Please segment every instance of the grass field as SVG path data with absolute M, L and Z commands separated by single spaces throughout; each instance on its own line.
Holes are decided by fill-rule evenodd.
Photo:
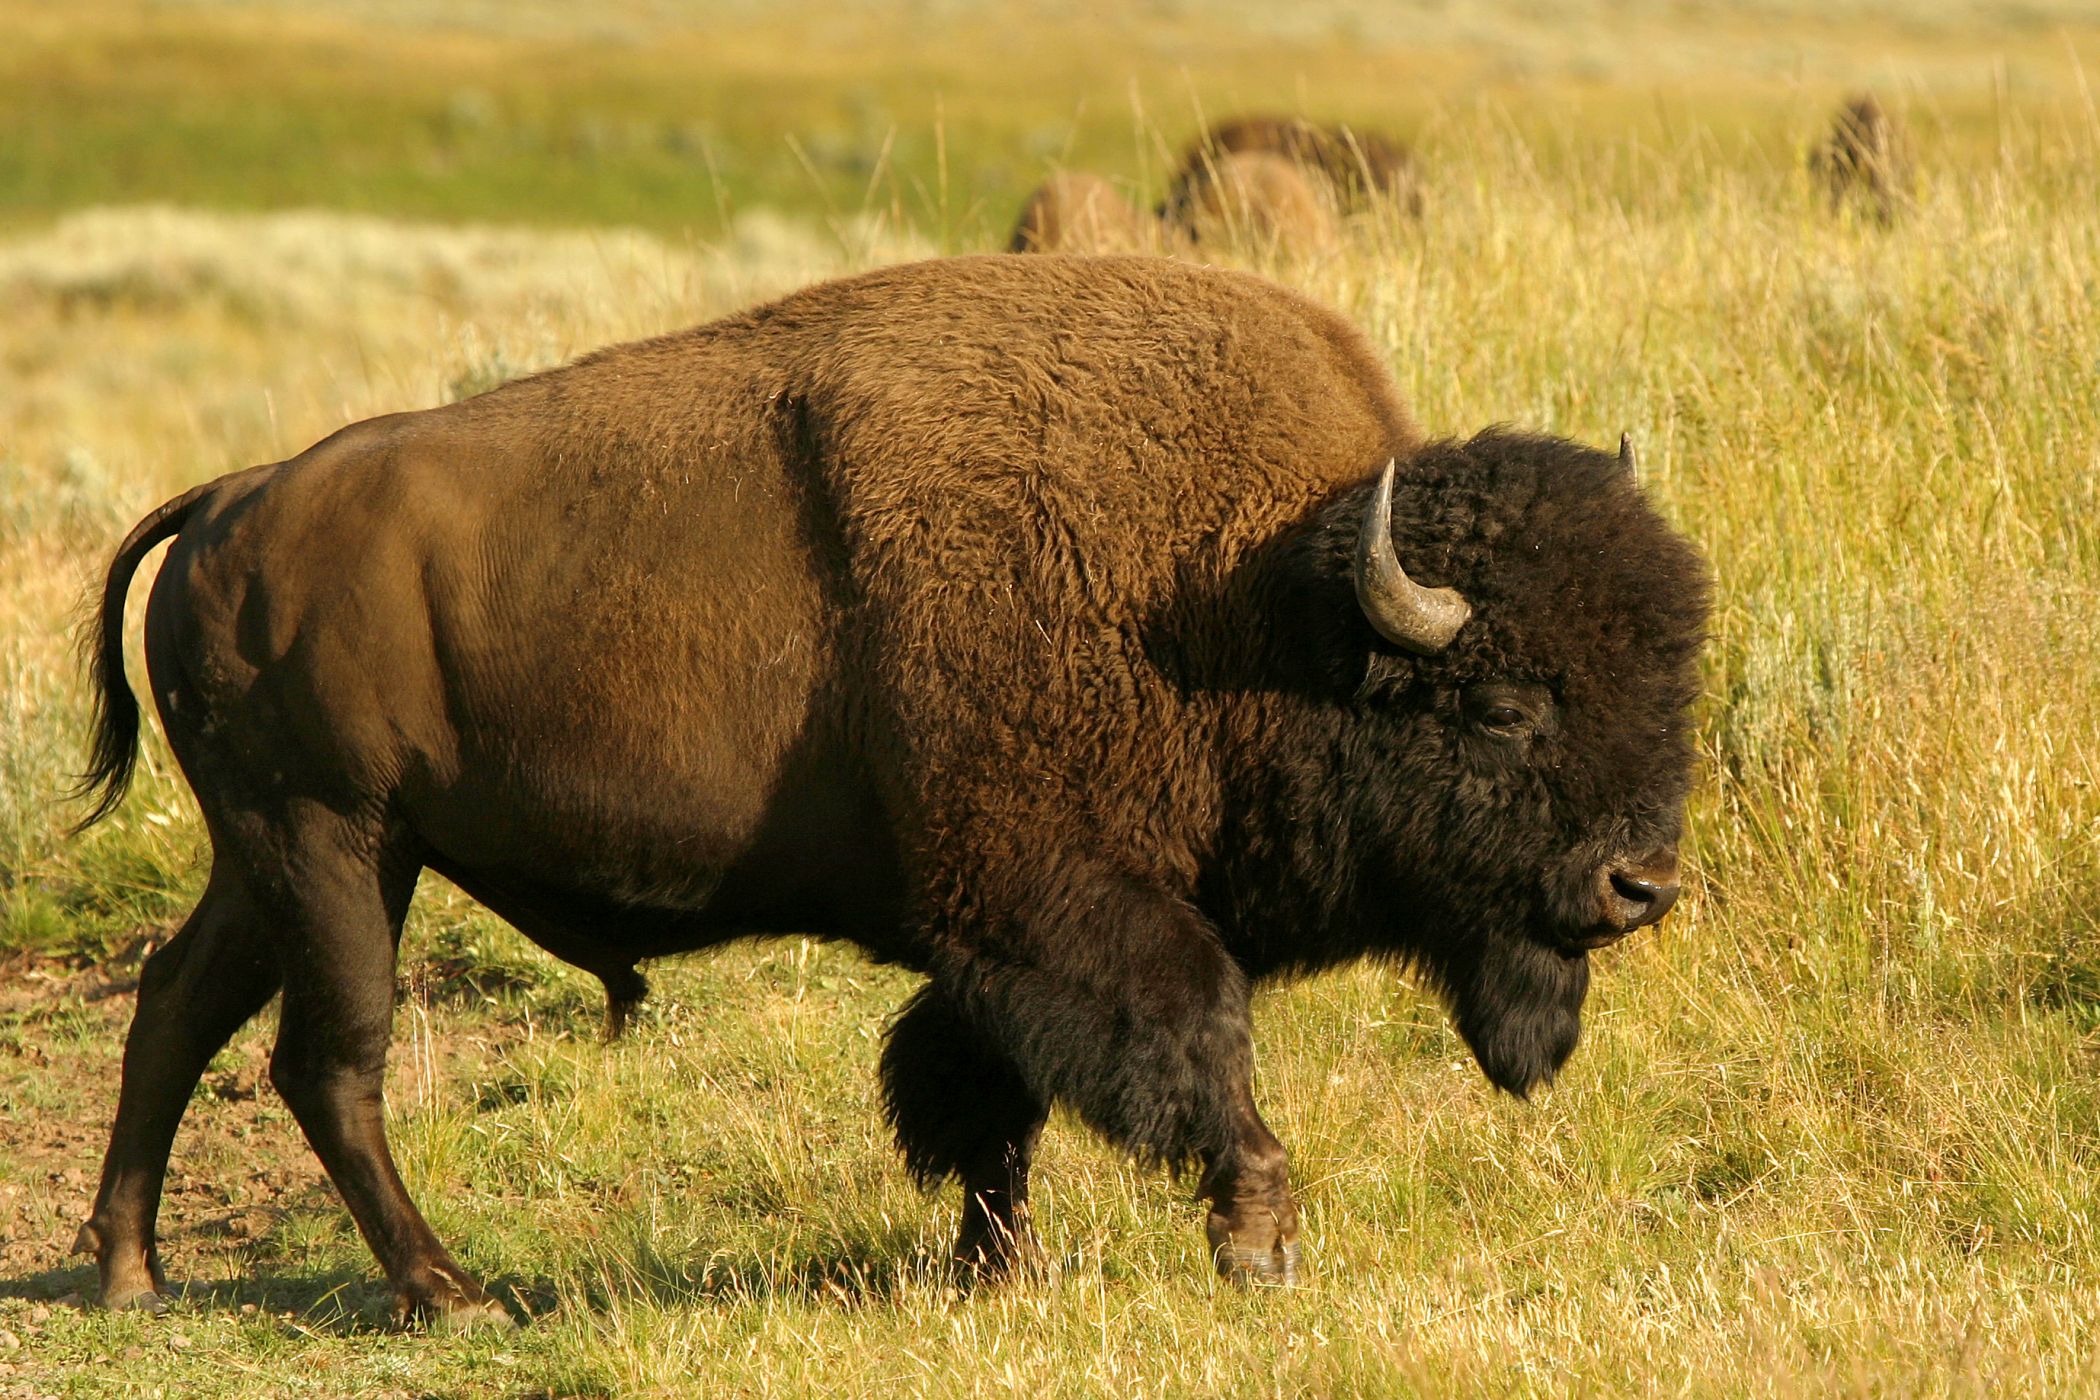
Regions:
M 0 6 L 0 571 L 0 1396 L 814 1395 L 2100 1394 L 2100 107 L 2100 16 L 2070 5 L 1530 7 L 1269 13 L 1212 0 L 1028 24 L 1017 10 L 957 2 L 781 16 L 757 8 L 364 3 Z M 1654 498 L 1709 553 L 1720 582 L 1683 904 L 1663 926 L 1600 958 L 1585 1042 L 1556 1089 L 1529 1106 L 1490 1093 L 1433 1001 L 1391 973 L 1364 967 L 1262 995 L 1259 1095 L 1294 1156 L 1314 1275 L 1306 1289 L 1242 1295 L 1212 1281 L 1190 1195 L 1054 1122 L 1037 1173 L 1048 1276 L 964 1298 L 937 1269 L 957 1206 L 913 1191 L 881 1130 L 872 1071 L 883 1026 L 911 983 L 842 949 L 791 940 L 655 968 L 656 999 L 625 1042 L 598 1044 L 599 993 L 434 879 L 412 915 L 388 1097 L 397 1155 L 440 1235 L 534 1319 L 516 1334 L 461 1339 L 388 1331 L 377 1271 L 264 1077 L 269 1013 L 214 1063 L 176 1146 L 162 1249 L 188 1300 L 161 1320 L 79 1310 L 93 1271 L 64 1253 L 93 1193 L 141 939 L 181 917 L 203 876 L 203 833 L 157 739 L 137 791 L 112 821 L 75 840 L 60 793 L 81 761 L 85 694 L 68 646 L 80 596 L 131 519 L 186 483 L 295 451 L 350 418 L 446 401 L 608 341 L 689 323 L 821 276 L 888 259 L 994 245 L 1024 188 L 1061 156 L 1154 191 L 1195 114 L 1236 104 L 1383 120 L 1421 140 L 1429 198 L 1424 221 L 1358 225 L 1337 254 L 1267 267 L 1363 324 L 1432 431 L 1511 421 L 1607 443 L 1632 430 Z M 1870 78 L 1910 116 L 1922 154 L 1921 204 L 1892 230 L 1825 213 L 1799 154 L 1842 90 Z

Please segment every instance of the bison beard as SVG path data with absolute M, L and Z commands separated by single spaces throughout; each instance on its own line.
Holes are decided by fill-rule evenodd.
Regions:
M 1538 1084 L 1550 1083 L 1576 1046 L 1580 1033 L 1580 1014 L 1590 980 L 1587 956 L 1563 953 L 1521 938 L 1493 937 L 1453 954 L 1437 973 L 1449 999 L 1455 1025 L 1487 1077 L 1499 1087 L 1522 1099 Z
M 409 1313 L 465 1326 L 508 1316 L 436 1239 L 395 1174 L 380 1109 L 401 925 L 422 870 L 441 872 L 555 955 L 604 977 L 618 1016 L 643 989 L 636 961 L 755 935 L 840 937 L 929 978 L 892 1026 L 880 1063 L 886 1108 L 912 1173 L 966 1190 L 958 1259 L 991 1274 L 1028 1257 L 1028 1168 L 1053 1104 L 1142 1159 L 1197 1173 L 1214 1261 L 1229 1277 L 1289 1282 L 1300 1258 L 1285 1152 L 1254 1105 L 1249 985 L 1366 956 L 1413 963 L 1438 984 L 1487 1076 L 1518 1095 L 1555 1074 L 1575 1044 L 1591 949 L 1658 918 L 1672 900 L 1706 592 L 1699 558 L 1646 504 L 1621 460 L 1562 440 L 1492 430 L 1468 441 L 1422 442 L 1372 350 L 1338 317 L 1259 279 L 1150 258 L 961 259 L 880 270 L 664 339 L 620 347 L 449 407 L 354 425 L 292 459 L 203 485 L 147 516 L 116 551 L 93 644 L 98 711 L 90 784 L 98 818 L 122 795 L 141 722 L 122 658 L 126 588 L 147 552 L 172 539 L 146 610 L 146 659 L 164 728 L 212 833 L 212 873 L 196 911 L 144 970 L 101 1187 L 82 1235 L 110 1306 L 164 1303 L 154 1226 L 175 1127 L 210 1056 L 277 991 L 283 999 L 271 1074 Z

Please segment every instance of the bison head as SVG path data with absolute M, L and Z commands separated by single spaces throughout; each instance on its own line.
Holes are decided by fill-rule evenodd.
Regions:
M 1590 952 L 1664 916 L 1677 896 L 1680 823 L 1694 765 L 1689 716 L 1707 613 L 1708 578 L 1701 557 L 1642 498 L 1625 448 L 1617 457 L 1561 440 L 1494 429 L 1469 441 L 1431 445 L 1374 484 L 1333 501 L 1322 528 L 1324 569 L 1350 571 L 1358 604 L 1351 637 L 1328 636 L 1360 678 L 1345 712 L 1336 779 L 1359 939 L 1421 965 L 1447 992 L 1458 1028 L 1492 1081 L 1518 1095 L 1551 1077 L 1575 1046 Z

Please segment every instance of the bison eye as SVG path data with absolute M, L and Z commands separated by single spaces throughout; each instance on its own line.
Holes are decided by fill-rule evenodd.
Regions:
M 1525 740 L 1548 728 L 1553 704 L 1551 695 L 1545 686 L 1529 683 L 1491 682 L 1467 686 L 1462 696 L 1462 709 L 1469 726 L 1483 735 L 1499 740 Z

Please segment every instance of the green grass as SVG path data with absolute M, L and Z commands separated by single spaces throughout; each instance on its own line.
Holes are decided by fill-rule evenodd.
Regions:
M 375 1268 L 270 1091 L 242 1099 L 269 1027 L 236 1040 L 191 1109 L 164 1224 L 171 1272 L 201 1286 L 172 1320 L 31 1309 L 89 1278 L 58 1250 L 83 1212 L 113 1092 L 124 1002 L 27 995 L 0 1012 L 0 1226 L 53 1246 L 0 1278 L 1 1394 L 1326 1394 L 2063 1395 L 2100 1388 L 2100 131 L 2064 34 L 1949 6 L 1910 30 L 1870 6 L 1764 26 L 1809 58 L 1800 85 L 1689 36 L 1591 75 L 1550 66 L 1531 100 L 1436 75 L 1374 102 L 1361 44 L 1260 38 L 1219 5 L 1165 19 L 1221 92 L 1277 93 L 1332 59 L 1334 109 L 1399 113 L 1425 136 L 1430 214 L 1421 225 L 1356 227 L 1340 254 L 1270 268 L 1365 325 L 1432 431 L 1510 420 L 1607 443 L 1631 429 L 1654 497 L 1708 551 L 1720 583 L 1684 904 L 1662 928 L 1601 959 L 1585 1042 L 1558 1088 L 1530 1107 L 1490 1095 L 1435 1004 L 1386 971 L 1359 968 L 1261 997 L 1259 1096 L 1293 1153 L 1316 1277 L 1299 1293 L 1241 1295 L 1213 1284 L 1189 1194 L 1055 1123 L 1039 1168 L 1049 1276 L 964 1298 L 933 1268 L 956 1209 L 912 1190 L 883 1135 L 872 1086 L 879 1036 L 909 979 L 793 939 L 657 968 L 658 998 L 626 1043 L 597 1044 L 598 992 L 435 881 L 411 920 L 389 1106 L 403 1171 L 442 1235 L 536 1318 L 515 1336 L 461 1340 L 386 1331 Z M 0 269 L 0 949 L 104 960 L 183 910 L 202 878 L 202 833 L 156 740 L 138 791 L 110 824 L 71 840 L 57 795 L 79 754 L 84 695 L 66 648 L 76 600 L 131 517 L 191 480 L 296 450 L 351 417 L 433 403 L 611 340 L 691 322 L 818 275 L 997 235 L 955 213 L 1028 179 L 1027 123 L 1076 105 L 1092 50 L 1069 35 L 1014 61 L 1040 79 L 1011 116 L 994 110 L 988 19 L 936 46 L 862 20 L 791 46 L 752 28 L 694 81 L 696 112 L 745 73 L 752 106 L 717 158 L 751 175 L 727 232 L 639 175 L 661 152 L 577 162 L 515 135 L 591 91 L 657 115 L 698 29 L 588 47 L 559 71 L 513 61 L 555 41 L 431 25 L 409 4 L 353 24 L 331 7 L 141 10 L 154 41 L 125 58 L 103 10 L 47 22 L 1 60 L 67 98 L 80 153 L 130 147 L 165 93 L 199 113 L 130 184 L 27 143 Z M 1891 231 L 1823 214 L 1798 163 L 1847 43 L 1905 71 L 1928 179 L 1920 209 Z M 860 91 L 914 93 L 938 69 L 951 182 L 946 225 L 927 153 L 893 161 L 913 201 L 779 163 L 776 136 L 827 129 Z M 403 135 L 462 90 L 491 93 L 501 118 L 441 181 Z M 1138 181 L 1172 123 L 1123 103 L 1085 106 L 1099 165 Z M 1558 24 L 1589 54 L 1609 17 L 1533 20 L 1492 10 L 1511 53 Z M 282 89 L 312 110 L 225 135 L 245 95 Z M 440 227 L 360 211 L 560 224 L 565 231 Z M 208 87 L 196 75 L 240 44 L 275 56 Z M 316 131 L 342 177 L 283 156 L 296 130 Z M 69 214 L 78 202 L 150 196 L 202 207 Z M 1683 25 L 1757 28 L 1737 6 L 1712 5 Z M 252 1236 L 214 1234 L 228 1212 L 275 1210 Z M 86 123 L 123 73 L 138 86 Z

